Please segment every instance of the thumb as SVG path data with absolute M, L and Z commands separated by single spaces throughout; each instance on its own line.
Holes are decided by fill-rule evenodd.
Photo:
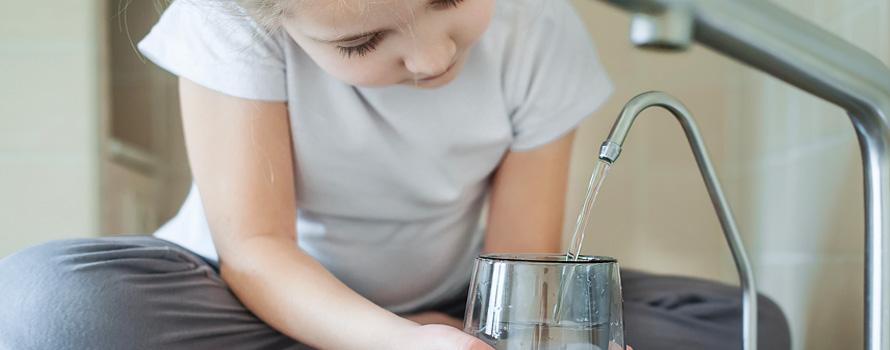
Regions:
M 450 327 L 449 331 L 452 346 L 449 346 L 449 350 L 453 349 L 456 350 L 495 350 L 483 341 L 459 330 Z
M 458 349 L 463 350 L 495 350 L 480 339 L 465 334 L 463 339 L 461 339 L 461 343 Z

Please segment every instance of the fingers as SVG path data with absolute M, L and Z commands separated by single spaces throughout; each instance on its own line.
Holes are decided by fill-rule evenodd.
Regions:
M 609 350 L 625 350 L 625 348 L 621 346 L 621 345 L 614 342 L 610 342 L 609 346 Z M 626 346 L 626 350 L 633 350 L 632 347 L 628 346 Z
M 478 340 L 472 344 L 470 348 L 467 349 L 469 350 L 494 350 L 494 349 L 480 340 L 476 339 Z
M 440 332 L 442 342 L 439 343 L 441 350 L 494 350 L 494 349 L 481 340 L 454 328 L 450 327 L 444 327 L 440 325 L 424 326 L 426 327 L 436 327 L 435 332 Z
M 460 330 L 463 326 L 463 320 L 454 318 L 440 312 L 425 312 L 418 314 L 403 316 L 404 318 L 422 325 L 438 324 L 451 326 Z
M 464 338 L 460 341 L 463 343 L 458 349 L 465 350 L 494 350 L 494 349 L 481 340 L 477 338 L 471 336 L 467 334 L 463 334 Z

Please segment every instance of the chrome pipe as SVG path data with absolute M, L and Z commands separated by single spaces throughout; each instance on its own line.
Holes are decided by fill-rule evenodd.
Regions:
M 689 23 L 673 24 L 669 26 L 649 25 L 643 20 L 634 31 L 656 30 L 660 28 L 690 26 L 692 39 L 719 52 L 738 60 L 841 107 L 846 110 L 857 133 L 863 163 L 865 210 L 865 315 L 864 346 L 866 350 L 890 350 L 890 159 L 890 70 L 877 59 L 846 41 L 766 1 L 720 0 L 599 0 L 661 21 L 676 20 L 683 16 L 668 16 L 679 11 L 687 11 Z M 643 47 L 670 48 L 676 45 L 662 45 L 656 40 L 638 42 Z M 655 33 L 643 34 L 637 33 L 636 38 L 660 38 L 665 36 Z M 684 42 L 674 37 L 670 43 Z
M 599 158 L 612 164 L 620 154 L 621 148 L 636 117 L 644 110 L 653 106 L 662 107 L 672 113 L 681 125 L 689 142 L 731 252 L 738 272 L 743 302 L 743 329 L 742 336 L 744 350 L 756 350 L 757 342 L 757 293 L 750 262 L 744 247 L 732 214 L 705 147 L 704 143 L 690 112 L 679 100 L 663 92 L 647 92 L 638 95 L 627 103 L 615 123 L 608 137 L 601 147 Z

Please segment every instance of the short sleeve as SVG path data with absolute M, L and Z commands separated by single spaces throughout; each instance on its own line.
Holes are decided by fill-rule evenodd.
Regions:
M 603 104 L 613 92 L 613 86 L 599 60 L 593 45 L 581 20 L 566 0 L 547 0 L 530 6 L 540 7 L 527 11 L 533 13 L 533 18 L 525 28 L 519 28 L 515 37 L 519 42 L 513 46 L 515 51 L 511 55 L 515 60 L 507 71 L 508 90 L 507 95 L 512 107 L 510 112 L 514 138 L 511 150 L 529 150 L 543 146 L 568 133 Z
M 242 98 L 269 101 L 286 101 L 285 59 L 282 47 L 283 34 L 269 34 L 247 15 L 246 11 L 234 4 L 228 5 L 223 1 L 213 2 L 202 0 L 176 0 L 171 4 L 151 31 L 138 45 L 139 51 L 157 65 L 174 74 L 216 91 Z

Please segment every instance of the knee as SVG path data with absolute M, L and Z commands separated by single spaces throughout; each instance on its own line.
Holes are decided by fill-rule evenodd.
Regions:
M 791 349 L 791 339 L 790 328 L 787 319 L 778 304 L 768 297 L 758 294 L 758 347 L 761 349 L 767 349 L 786 350 Z
M 654 275 L 631 271 L 621 278 L 625 288 L 625 320 L 628 336 L 642 348 L 660 349 L 665 348 L 682 348 L 688 349 L 741 348 L 742 316 L 742 294 L 739 287 L 696 278 Z M 787 350 L 791 348 L 790 331 L 785 315 L 774 301 L 763 295 L 758 295 L 758 348 L 766 350 Z M 672 344 L 667 347 L 658 344 Z
M 61 339 L 71 334 L 66 334 L 79 325 L 90 324 L 88 308 L 82 308 L 92 300 L 83 292 L 87 287 L 82 279 L 66 273 L 68 268 L 61 257 L 73 242 L 65 240 L 39 244 L 15 253 L 0 261 L 0 325 L 0 348 L 18 349 L 33 348 L 52 348 L 62 346 Z
M 0 261 L 0 302 L 6 307 L 0 308 L 0 312 L 17 307 L 30 307 L 32 302 L 48 293 L 51 293 L 66 286 L 59 285 L 69 277 L 63 272 L 66 268 L 64 263 L 58 259 L 68 248 L 69 241 L 54 241 L 36 245 L 17 252 Z
M 11 255 L 0 261 L 0 323 L 5 326 L 0 328 L 0 348 L 35 348 L 35 346 L 45 346 L 50 344 L 33 344 L 45 335 L 38 327 L 57 322 L 59 318 L 54 313 L 49 301 L 55 298 L 51 295 L 57 292 L 59 287 L 52 281 L 59 276 L 57 269 L 53 268 L 52 251 L 57 248 L 58 243 L 52 242 L 30 247 Z
M 120 283 L 109 276 L 115 272 L 102 268 L 101 258 L 95 258 L 97 240 L 79 239 L 57 241 L 36 245 L 13 254 L 0 261 L 0 325 L 0 348 L 16 349 L 85 348 L 99 349 L 108 348 L 108 337 L 125 337 L 127 331 L 121 329 L 125 322 L 120 313 L 111 312 L 114 306 L 129 303 L 124 298 L 128 292 L 120 287 Z

